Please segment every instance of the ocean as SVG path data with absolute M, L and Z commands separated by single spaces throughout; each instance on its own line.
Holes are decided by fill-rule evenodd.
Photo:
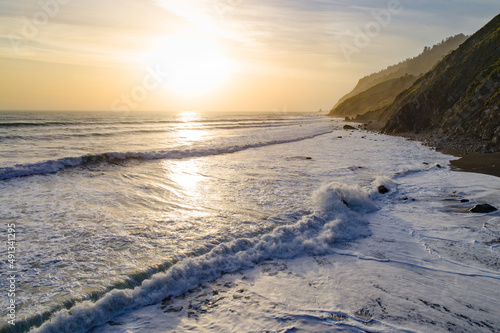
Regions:
M 288 331 L 391 332 L 407 331 L 500 332 L 500 213 L 475 214 L 468 211 L 476 203 L 488 203 L 500 209 L 500 178 L 449 170 L 449 161 L 455 159 L 413 141 L 359 130 L 344 130 L 342 121 L 311 113 L 183 112 L 0 112 L 0 211 L 2 240 L 1 255 L 1 332 L 137 332 L 194 331 L 235 332 Z M 271 297 L 266 285 L 281 290 L 279 301 L 243 306 L 233 286 L 247 284 L 243 290 L 255 289 L 258 281 L 267 281 L 248 299 Z M 194 307 L 195 298 L 209 293 L 221 306 Z M 223 280 L 234 297 L 222 297 L 223 289 L 213 290 Z M 310 286 L 326 277 L 331 281 L 315 289 Z M 383 184 L 390 191 L 382 195 L 378 189 Z M 294 299 L 286 298 L 295 284 Z M 269 267 L 289 267 L 269 273 Z M 309 281 L 303 287 L 296 281 Z M 253 316 L 244 317 L 249 308 Z M 139 319 L 147 313 L 149 320 Z

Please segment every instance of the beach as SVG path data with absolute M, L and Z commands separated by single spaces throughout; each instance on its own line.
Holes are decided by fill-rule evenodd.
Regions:
M 486 203 L 500 207 L 500 178 L 482 174 L 457 172 L 449 168 L 450 161 L 458 158 L 435 151 L 417 141 L 358 130 L 343 130 L 344 122 L 311 114 L 182 114 L 98 114 L 71 114 L 71 121 L 49 114 L 30 122 L 15 118 L 8 126 L 10 149 L 24 149 L 25 162 L 11 163 L 5 150 L 0 183 L 3 202 L 12 202 L 2 210 L 6 219 L 19 226 L 17 245 L 23 254 L 18 261 L 20 297 L 15 332 L 55 332 L 276 331 L 410 331 L 495 332 L 499 324 L 495 311 L 498 307 L 500 216 L 498 212 L 479 214 L 468 211 L 476 204 Z M 65 150 L 53 151 L 58 142 L 64 142 Z M 46 127 L 51 128 L 52 137 L 46 136 Z M 28 145 L 32 137 L 38 145 Z
M 371 235 L 360 240 L 334 245 L 330 255 L 307 255 L 288 260 L 277 259 L 265 261 L 254 268 L 228 274 L 176 298 L 166 298 L 162 302 L 116 318 L 96 332 L 120 332 L 142 330 L 153 332 L 181 332 L 186 331 L 207 332 L 367 332 L 497 332 L 500 324 L 496 314 L 500 301 L 499 259 L 498 252 L 500 227 L 498 214 L 477 216 L 467 211 L 476 201 L 497 200 L 498 178 L 471 173 L 466 181 L 458 173 L 439 170 L 427 181 L 415 175 L 393 185 L 378 211 L 369 214 Z M 450 187 L 424 190 L 429 184 L 444 177 Z M 412 199 L 400 208 L 394 208 L 406 196 Z M 466 203 L 460 203 L 466 198 L 471 199 Z
M 442 2 L 400 1 L 246 1 L 242 0 L 178 1 L 128 1 L 0 0 L 0 67 L 0 233 L 4 243 L 0 248 L 0 333 L 136 333 L 195 332 L 274 333 L 311 332 L 500 333 L 500 4 L 499 0 Z

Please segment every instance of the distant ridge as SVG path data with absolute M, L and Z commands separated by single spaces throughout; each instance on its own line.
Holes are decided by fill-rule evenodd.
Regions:
M 364 107 L 358 110 L 351 109 L 351 104 L 354 100 L 346 104 L 342 104 L 362 93 L 383 83 L 387 83 L 386 88 L 391 85 L 388 81 L 396 82 L 393 80 L 409 76 L 414 77 L 414 81 L 419 77 L 430 70 L 450 52 L 456 48 L 468 38 L 464 34 L 459 34 L 448 38 L 437 44 L 432 47 L 425 47 L 422 53 L 416 57 L 407 59 L 395 65 L 390 66 L 383 70 L 360 79 L 355 88 L 349 93 L 340 99 L 339 101 L 331 111 L 329 115 L 341 117 L 348 116 L 353 116 L 385 106 L 389 105 L 398 94 L 409 87 L 408 82 L 408 77 L 402 80 L 403 85 L 399 86 L 394 84 L 390 87 L 391 92 L 385 92 L 383 98 L 374 99 L 370 107 L 371 99 L 363 102 Z M 376 96 L 375 91 L 382 91 L 380 86 L 372 92 L 372 96 Z M 366 96 L 358 96 L 358 98 L 366 98 Z
M 349 98 L 336 107 L 335 110 L 329 115 L 343 117 L 345 116 L 354 118 L 358 115 L 362 115 L 390 105 L 399 94 L 404 90 L 410 87 L 418 78 L 410 74 L 401 77 L 387 80 L 377 84 L 374 86 L 354 96 Z

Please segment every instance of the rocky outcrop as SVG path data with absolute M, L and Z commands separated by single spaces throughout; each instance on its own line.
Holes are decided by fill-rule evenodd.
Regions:
M 470 212 L 479 213 L 489 213 L 497 211 L 498 209 L 494 207 L 489 204 L 477 204 L 479 205 L 475 205 L 472 209 L 471 207 Z

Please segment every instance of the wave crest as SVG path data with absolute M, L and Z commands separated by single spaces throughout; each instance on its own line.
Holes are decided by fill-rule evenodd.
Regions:
M 80 166 L 85 167 L 104 163 L 113 164 L 117 164 L 129 160 L 140 160 L 175 159 L 216 155 L 233 153 L 251 148 L 255 148 L 279 144 L 295 142 L 312 138 L 329 133 L 329 131 L 306 136 L 285 140 L 276 140 L 264 142 L 260 142 L 243 145 L 219 148 L 181 150 L 174 150 L 143 152 L 114 152 L 98 154 L 92 154 L 76 157 L 67 157 L 59 159 L 27 164 L 21 164 L 10 167 L 0 168 L 0 180 L 5 180 L 18 177 L 22 177 L 55 173 L 62 170 Z
M 305 255 L 317 255 L 326 254 L 332 251 L 335 243 L 350 241 L 370 234 L 363 212 L 373 208 L 375 204 L 371 201 L 369 192 L 357 187 L 352 187 L 336 184 L 329 184 L 320 188 L 313 196 L 313 213 L 306 215 L 299 221 L 293 224 L 278 227 L 265 235 L 253 238 L 241 238 L 217 246 L 209 252 L 198 257 L 185 259 L 171 267 L 168 271 L 154 275 L 151 279 L 143 281 L 142 285 L 132 290 L 113 290 L 95 303 L 88 301 L 79 304 L 68 310 L 63 310 L 56 313 L 50 321 L 45 323 L 34 332 L 86 332 L 94 327 L 102 325 L 116 316 L 138 308 L 157 303 L 167 297 L 176 297 L 206 282 L 211 281 L 226 273 L 248 268 L 268 259 L 285 259 Z M 353 203 L 352 209 L 339 202 L 344 196 Z

